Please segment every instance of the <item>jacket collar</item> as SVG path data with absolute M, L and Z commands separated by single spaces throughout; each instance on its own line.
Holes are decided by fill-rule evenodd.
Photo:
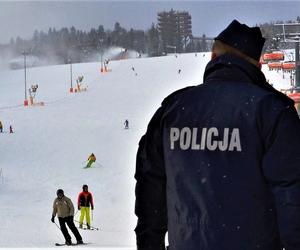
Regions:
M 225 77 L 225 78 L 229 77 L 231 81 L 239 81 L 243 80 L 249 82 L 251 82 L 260 86 L 263 85 L 269 85 L 266 81 L 264 74 L 257 67 L 245 60 L 239 57 L 228 54 L 224 54 L 226 55 L 219 56 L 209 62 L 206 67 L 204 77 L 204 82 L 210 81 L 215 78 Z
M 270 92 L 272 92 L 279 96 L 286 101 L 287 101 L 291 104 L 295 103 L 292 100 L 282 93 L 278 91 L 274 88 L 267 82 L 265 77 L 262 71 L 254 65 L 247 61 L 242 58 L 229 54 L 224 54 L 226 55 L 219 56 L 209 62 L 206 67 L 204 75 L 204 83 L 209 83 L 207 82 L 219 80 L 224 81 L 249 82 L 258 86 Z

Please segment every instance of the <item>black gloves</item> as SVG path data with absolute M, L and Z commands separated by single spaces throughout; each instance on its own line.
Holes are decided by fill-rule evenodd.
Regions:
M 54 223 L 55 223 L 55 219 L 54 221 L 55 217 L 53 216 L 52 215 L 51 222 Z
M 80 206 L 78 206 L 78 210 L 80 210 Z

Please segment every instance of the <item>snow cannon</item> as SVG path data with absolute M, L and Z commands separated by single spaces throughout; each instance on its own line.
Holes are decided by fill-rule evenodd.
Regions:
M 30 103 L 30 105 L 33 106 L 34 104 L 33 97 L 31 96 L 29 97 Z

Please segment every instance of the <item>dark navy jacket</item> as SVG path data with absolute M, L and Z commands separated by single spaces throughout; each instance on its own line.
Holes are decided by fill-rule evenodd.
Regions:
M 150 122 L 146 133 L 140 141 L 137 157 L 136 170 L 136 206 L 135 211 L 138 218 L 136 230 L 138 250 L 159 250 L 164 249 L 165 234 L 168 230 L 169 250 L 281 250 L 284 246 L 286 250 L 300 250 L 300 125 L 293 101 L 271 87 L 260 70 L 243 59 L 229 55 L 223 55 L 208 63 L 205 72 L 203 84 L 178 91 L 167 97 Z

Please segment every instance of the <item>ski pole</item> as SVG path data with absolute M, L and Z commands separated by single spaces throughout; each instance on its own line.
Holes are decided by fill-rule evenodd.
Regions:
M 97 162 L 94 162 L 97 164 L 101 167 L 103 167 L 102 164 L 101 164 Z
M 91 210 L 92 216 L 92 222 L 93 220 L 93 209 Z
M 61 228 L 56 224 L 58 223 L 54 222 L 58 229 L 61 231 Z
M 99 230 L 99 228 L 92 226 L 90 226 L 92 229 Z

